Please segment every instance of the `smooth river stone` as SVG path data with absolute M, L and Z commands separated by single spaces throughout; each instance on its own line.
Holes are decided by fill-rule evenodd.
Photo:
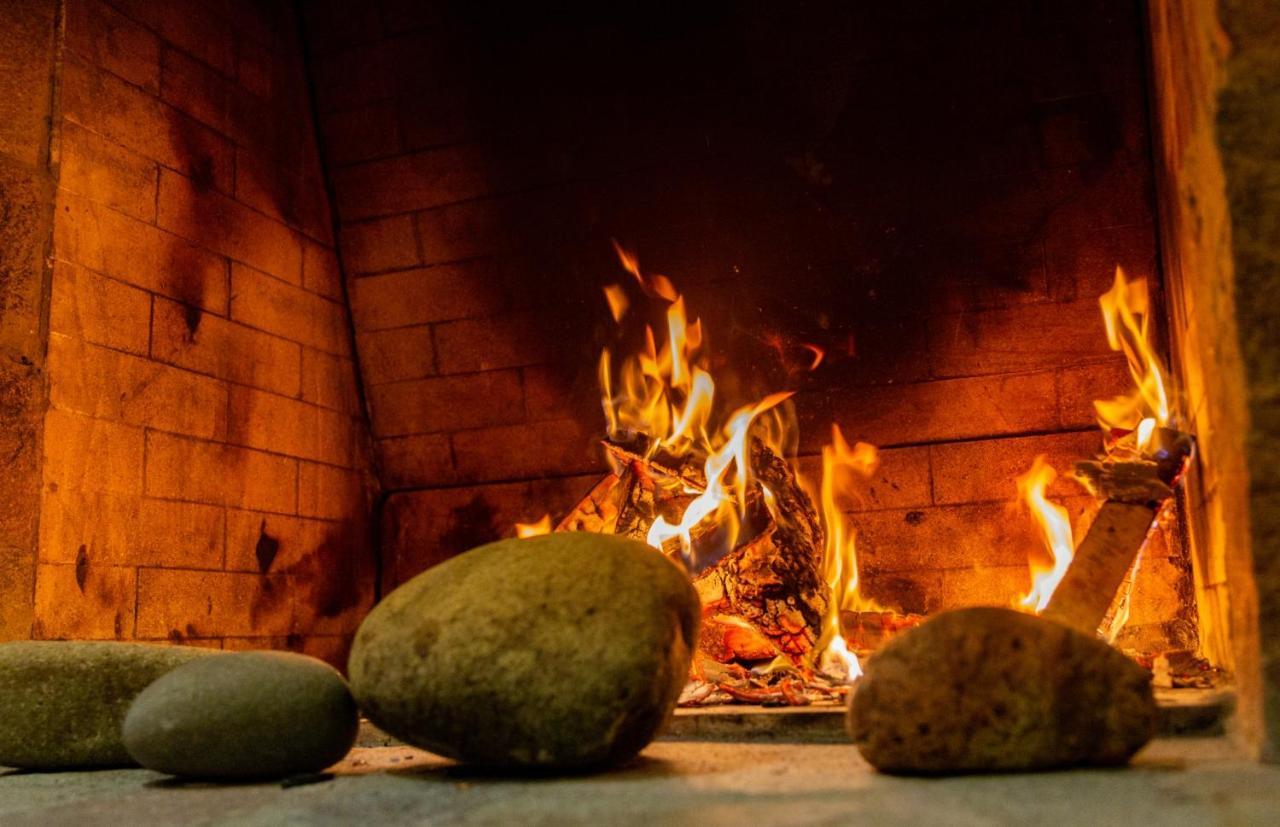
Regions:
M 48 770 L 135 766 L 121 739 L 121 725 L 134 698 L 152 682 L 180 665 L 221 653 L 200 648 L 137 643 L 42 641 L 0 643 L 0 766 Z
M 1105 642 L 1036 616 L 1002 608 L 970 608 L 943 613 L 892 640 L 870 659 L 849 703 L 848 730 L 866 760 L 885 772 L 935 774 L 1042 769 L 1084 765 L 1110 766 L 1124 763 L 1154 735 L 1158 713 L 1147 671 Z
M 559 533 L 532 538 L 505 540 L 474 549 L 422 573 L 395 590 L 369 614 L 356 635 L 349 664 L 352 689 L 363 711 L 375 724 L 408 743 L 474 765 L 562 770 L 603 768 L 629 759 L 647 745 L 671 713 L 688 673 L 700 616 L 699 600 L 683 569 L 650 547 L 628 538 L 588 533 Z
M 336 670 L 315 658 L 284 652 L 250 651 L 189 663 L 170 672 L 140 693 L 129 710 L 123 726 L 124 743 L 130 754 L 141 766 L 173 775 L 217 779 L 271 778 L 320 771 L 343 758 L 355 741 L 359 714 L 345 682 Z

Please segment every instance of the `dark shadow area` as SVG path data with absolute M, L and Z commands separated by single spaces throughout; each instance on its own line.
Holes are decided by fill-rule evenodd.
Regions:
M 453 764 L 443 766 L 423 767 L 400 770 L 387 770 L 391 774 L 403 777 L 413 777 L 425 780 L 456 782 L 518 781 L 531 782 L 551 782 L 569 779 L 582 780 L 608 780 L 649 779 L 681 775 L 672 762 L 641 755 L 617 767 L 600 769 L 585 768 L 580 770 L 524 768 L 490 768 Z

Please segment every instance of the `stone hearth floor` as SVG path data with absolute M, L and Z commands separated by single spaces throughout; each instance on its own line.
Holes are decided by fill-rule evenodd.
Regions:
M 580 824 L 760 827 L 764 825 L 1018 825 L 1146 826 L 1280 824 L 1280 767 L 1245 762 L 1224 738 L 1157 739 L 1127 769 L 930 779 L 895 778 L 874 773 L 851 745 L 805 745 L 660 742 L 651 745 L 633 765 L 610 773 L 570 778 L 506 778 L 466 771 L 430 754 L 404 747 L 357 748 L 335 771 L 332 780 L 285 788 L 278 783 L 229 786 L 180 784 L 144 769 L 52 774 L 0 771 L 0 825 L 27 825 L 275 825 L 282 824 L 353 825 L 443 824 L 548 825 Z

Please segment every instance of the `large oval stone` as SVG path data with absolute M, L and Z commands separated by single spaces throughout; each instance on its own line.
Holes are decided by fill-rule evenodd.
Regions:
M 131 702 L 147 685 L 176 667 L 216 652 L 199 648 L 137 643 L 39 641 L 0 643 L 0 765 L 44 770 L 102 767 L 135 766 L 121 740 L 121 726 Z
M 252 651 L 189 663 L 166 674 L 138 695 L 124 721 L 123 738 L 130 755 L 143 767 L 174 775 L 207 778 L 265 778 L 320 771 L 341 759 L 355 742 L 359 714 L 345 682 L 336 670 L 315 658 L 284 652 Z
M 630 758 L 647 745 L 670 714 L 687 677 L 700 615 L 699 599 L 682 569 L 646 544 L 620 537 L 587 533 L 561 533 L 526 539 L 504 540 L 472 550 L 424 572 L 395 590 L 369 614 L 356 635 L 349 664 L 352 689 L 363 711 L 374 723 L 401 739 L 441 755 L 477 765 L 577 769 L 604 767 Z
M 1154 735 L 1158 715 L 1147 671 L 1104 642 L 1048 620 L 1004 608 L 970 608 L 943 613 L 892 640 L 869 661 L 851 699 L 848 720 L 850 732 L 865 759 L 882 771 L 929 774 L 1054 768 L 1077 765 L 1115 765 L 1124 763 Z

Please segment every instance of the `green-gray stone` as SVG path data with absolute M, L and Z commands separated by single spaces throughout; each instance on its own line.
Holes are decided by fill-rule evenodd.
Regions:
M 1041 769 L 1082 765 L 1115 765 L 1124 763 L 1154 735 L 1158 712 L 1147 671 L 1105 642 L 1049 620 L 1004 608 L 971 608 L 945 612 L 890 641 L 870 659 L 851 699 L 848 720 L 851 735 L 865 759 L 882 771 L 931 774 Z
M 206 649 L 138 643 L 45 641 L 0 643 L 0 765 L 42 770 L 134 766 L 121 738 L 121 725 L 132 700 L 153 681 L 178 666 L 213 653 Z
M 266 778 L 321 771 L 341 759 L 354 743 L 358 724 L 357 708 L 340 673 L 320 660 L 297 654 L 254 650 L 190 663 L 170 672 L 140 693 L 128 712 L 123 728 L 124 745 L 139 764 L 157 771 L 180 776 L 229 779 Z
M 408 743 L 474 765 L 560 769 L 597 769 L 627 760 L 647 745 L 670 714 L 687 677 L 701 612 L 698 598 L 683 570 L 644 543 L 616 536 L 585 533 L 560 533 L 522 540 L 504 540 L 472 550 L 424 572 L 395 590 L 369 614 L 357 633 L 349 663 L 352 689 L 363 711 L 375 724 Z

